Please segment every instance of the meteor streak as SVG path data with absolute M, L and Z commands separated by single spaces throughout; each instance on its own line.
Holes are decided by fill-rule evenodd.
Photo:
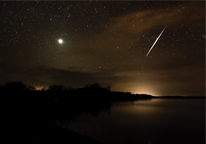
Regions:
M 165 27 L 157 38 L 148 52 L 146 56 L 148 56 L 148 55 L 152 49 L 155 45 L 158 40 L 166 28 L 167 27 Z

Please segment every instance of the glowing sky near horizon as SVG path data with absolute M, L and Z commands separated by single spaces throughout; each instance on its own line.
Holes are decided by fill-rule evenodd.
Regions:
M 161 2 L 147 1 L 141 2 L 133 1 L 127 2 L 122 1 L 116 2 L 104 1 L 100 2 L 94 1 L 87 2 L 79 1 L 72 2 L 70 1 L 19 1 L 0 1 L 1 10 L 0 41 L 0 83 L 16 81 L 21 81 L 27 84 L 32 84 L 37 87 L 46 87 L 53 84 L 58 84 L 75 87 L 82 87 L 87 84 L 98 83 L 103 86 L 110 85 L 112 90 L 117 91 L 129 91 L 133 93 L 148 93 L 154 95 L 205 95 L 205 36 L 205 5 L 204 1 L 194 2 Z M 152 50 L 146 58 L 146 55 L 159 34 L 166 25 L 167 27 Z

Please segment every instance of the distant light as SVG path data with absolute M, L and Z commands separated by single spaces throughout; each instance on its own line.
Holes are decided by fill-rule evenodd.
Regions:
M 39 91 L 45 88 L 42 86 L 38 86 L 36 87 L 35 87 L 37 91 Z
M 62 39 L 58 39 L 59 44 L 62 44 L 63 42 L 63 40 Z

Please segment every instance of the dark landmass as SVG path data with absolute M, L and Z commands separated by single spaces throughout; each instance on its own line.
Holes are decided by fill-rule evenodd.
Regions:
M 99 142 L 88 137 L 76 133 L 60 127 L 56 125 L 56 121 L 60 120 L 61 121 L 71 121 L 74 117 L 79 115 L 82 113 L 89 113 L 96 116 L 103 111 L 110 111 L 111 105 L 112 102 L 125 101 L 135 101 L 140 99 L 163 98 L 204 98 L 202 97 L 186 97 L 178 96 L 154 97 L 150 95 L 144 94 L 132 94 L 129 92 L 114 92 L 110 90 L 110 86 L 103 87 L 98 84 L 94 84 L 88 85 L 83 88 L 78 88 L 74 89 L 70 87 L 68 88 L 61 85 L 54 85 L 50 86 L 47 90 L 36 91 L 33 86 L 27 86 L 20 82 L 15 82 L 11 83 L 7 83 L 1 86 L 0 85 L 1 97 L 0 103 L 1 107 L 1 143 L 56 143 L 91 144 L 99 144 Z
M 61 85 L 54 85 L 50 86 L 48 90 L 36 91 L 34 87 L 30 86 L 27 86 L 20 82 L 14 82 L 12 83 L 6 83 L 0 87 L 1 95 L 0 106 L 1 104 L 1 143 L 60 143 L 87 144 L 99 144 L 99 142 L 88 137 L 70 131 L 57 126 L 55 122 L 59 120 L 64 120 L 71 121 L 74 117 L 83 113 L 89 113 L 93 115 L 97 115 L 103 111 L 110 111 L 111 106 L 111 102 L 118 101 L 133 101 L 144 98 L 147 99 L 153 97 L 149 95 L 135 95 L 128 92 L 127 93 L 121 92 L 112 92 L 109 86 L 105 87 L 102 87 L 98 84 L 87 85 L 83 88 L 79 88 L 75 89 L 71 88 L 72 87 L 67 88 Z
M 171 99 L 205 99 L 206 97 L 204 96 L 153 96 L 153 98 L 158 98 Z

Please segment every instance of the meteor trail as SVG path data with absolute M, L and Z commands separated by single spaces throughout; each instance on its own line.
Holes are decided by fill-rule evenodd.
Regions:
M 158 40 L 166 28 L 167 27 L 165 27 L 157 38 L 148 52 L 146 56 L 148 56 L 148 55 Z

